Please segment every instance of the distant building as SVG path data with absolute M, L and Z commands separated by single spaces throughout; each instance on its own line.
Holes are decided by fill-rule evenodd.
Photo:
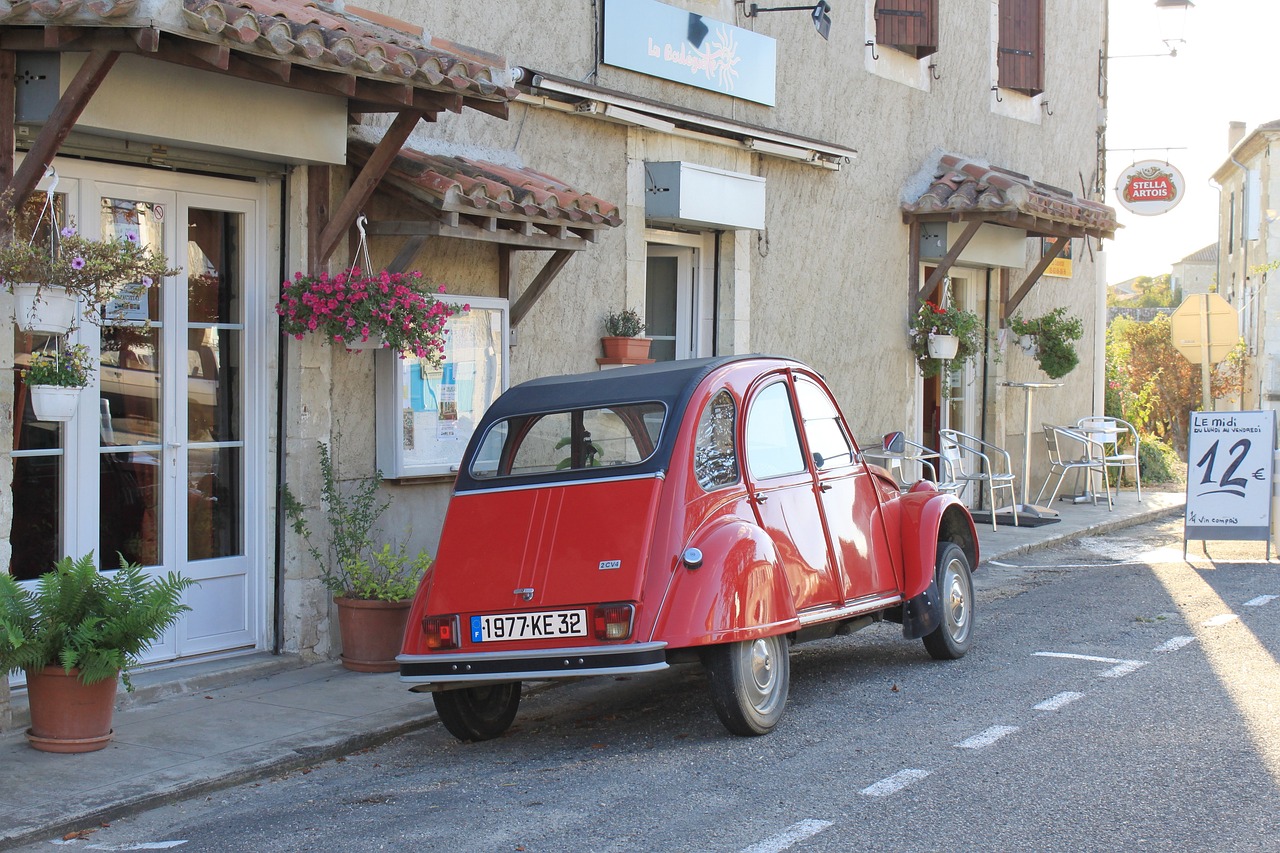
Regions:
M 1194 294 L 1202 294 L 1216 291 L 1216 279 L 1218 256 L 1218 244 L 1213 243 L 1183 258 L 1172 265 L 1171 286 L 1176 295 L 1180 290 L 1182 298 Z

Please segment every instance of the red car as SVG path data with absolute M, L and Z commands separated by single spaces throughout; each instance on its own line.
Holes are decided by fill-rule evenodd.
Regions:
M 767 734 L 780 720 L 788 696 L 790 644 L 851 632 L 879 620 L 901 623 L 906 639 L 920 638 L 935 659 L 958 659 L 970 648 L 973 625 L 972 569 L 978 562 L 977 538 L 968 510 L 924 480 L 904 494 L 887 472 L 865 461 L 822 377 L 800 362 L 778 357 L 738 356 L 674 362 L 529 381 L 504 392 L 481 420 L 462 461 L 435 564 L 417 591 L 399 661 L 402 680 L 432 693 L 442 724 L 462 741 L 495 738 L 512 725 L 523 681 L 643 673 L 690 661 L 706 666 L 714 709 L 731 733 Z

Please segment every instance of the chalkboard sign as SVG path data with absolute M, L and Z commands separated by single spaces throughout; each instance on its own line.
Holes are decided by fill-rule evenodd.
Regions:
M 1184 532 L 1184 557 L 1187 540 L 1270 540 L 1273 448 L 1275 444 L 1275 417 L 1272 411 L 1192 412 L 1190 417 L 1187 492 Z

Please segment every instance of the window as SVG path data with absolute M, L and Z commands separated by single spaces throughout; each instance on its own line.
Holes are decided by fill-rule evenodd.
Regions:
M 918 59 L 932 55 L 938 48 L 937 21 L 937 0 L 875 0 L 876 40 L 878 44 L 898 50 Z
M 852 464 L 854 460 L 852 447 L 842 427 L 839 414 L 826 392 L 813 382 L 805 379 L 797 379 L 796 389 L 806 437 L 816 469 L 827 470 Z
M 722 389 L 708 402 L 699 419 L 696 432 L 694 454 L 694 471 L 700 486 L 707 491 L 736 483 L 739 476 L 735 444 L 736 410 L 732 396 L 727 389 Z
M 1044 0 L 999 0 L 998 44 L 997 48 L 998 86 L 1032 96 L 1044 92 Z
M 661 403 L 635 403 L 596 409 L 566 411 L 512 418 L 492 425 L 471 463 L 470 472 L 478 480 L 502 476 L 524 476 L 637 464 L 649 458 L 657 446 L 666 409 Z
M 747 464 L 753 476 L 758 480 L 806 470 L 788 393 L 785 382 L 776 382 L 759 393 L 753 401 L 747 418 L 745 435 Z

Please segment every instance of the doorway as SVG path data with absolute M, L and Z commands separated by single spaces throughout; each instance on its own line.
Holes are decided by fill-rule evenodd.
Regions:
M 192 610 L 143 656 L 146 663 L 261 646 L 265 635 L 266 534 L 251 507 L 265 505 L 266 382 L 261 350 L 267 311 L 266 203 L 275 182 L 209 178 L 79 162 L 57 163 L 59 204 L 85 237 L 139 240 L 181 271 L 151 287 L 131 287 L 106 306 L 97 324 L 81 321 L 73 339 L 97 355 L 98 380 L 81 394 L 75 419 L 62 425 L 39 423 L 28 408 L 15 421 L 14 482 L 30 468 L 50 487 L 43 504 L 28 506 L 15 495 L 13 529 L 30 531 L 13 546 L 10 573 L 28 581 L 48 569 L 49 555 L 77 557 L 93 550 L 101 572 L 113 571 L 122 559 L 141 564 L 152 575 L 176 570 L 199 582 L 183 598 Z M 50 342 L 38 335 L 16 334 L 16 361 Z

